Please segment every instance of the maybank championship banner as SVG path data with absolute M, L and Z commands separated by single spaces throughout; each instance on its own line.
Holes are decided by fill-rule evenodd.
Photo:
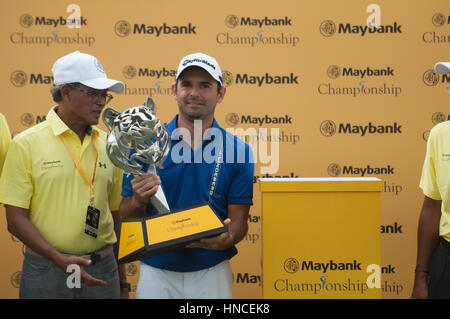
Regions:
M 222 69 L 227 91 L 224 101 L 217 106 L 215 115 L 219 124 L 251 145 L 255 157 L 254 204 L 250 210 L 248 234 L 238 246 L 239 253 L 232 261 L 234 297 L 239 298 L 262 298 L 262 233 L 260 177 L 378 177 L 381 181 L 381 210 L 379 234 L 381 243 L 381 297 L 386 298 L 405 298 L 411 295 L 416 256 L 417 224 L 423 197 L 418 185 L 429 131 L 436 124 L 450 119 L 450 76 L 436 74 L 432 68 L 436 62 L 450 60 L 450 2 L 446 0 L 380 0 L 318 1 L 306 0 L 198 2 L 172 1 L 87 1 L 18 0 L 3 2 L 0 22 L 2 54 L 0 79 L 2 98 L 0 112 L 5 115 L 13 135 L 40 123 L 54 103 L 49 92 L 53 81 L 51 67 L 58 58 L 76 50 L 94 55 L 101 61 L 109 77 L 127 83 L 124 94 L 114 96 L 111 106 L 118 110 L 142 104 L 147 95 L 154 99 L 162 122 L 168 123 L 178 111 L 171 92 L 175 71 L 181 58 L 189 53 L 203 52 L 216 58 Z M 0 208 L 0 240 L 2 244 L 2 259 L 0 275 L 0 298 L 14 298 L 18 296 L 24 248 L 22 243 L 7 232 L 4 210 Z M 299 265 L 295 276 L 316 274 L 317 282 L 325 275 L 331 283 L 332 275 L 346 270 L 337 268 L 330 272 L 324 268 L 302 267 L 315 259 L 287 241 L 287 247 Z M 139 262 L 127 263 L 127 272 L 134 293 L 139 273 Z M 344 260 L 332 256 L 327 260 L 345 265 L 359 262 L 359 256 L 349 256 Z M 281 262 L 276 267 L 286 272 L 295 264 L 285 268 Z M 318 292 L 307 295 L 312 298 L 324 297 Z M 346 291 L 342 289 L 340 297 L 346 299 Z

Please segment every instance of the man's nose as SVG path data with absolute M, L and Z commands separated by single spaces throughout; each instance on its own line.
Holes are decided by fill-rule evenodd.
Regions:
M 189 92 L 189 96 L 194 97 L 198 97 L 199 95 L 199 87 L 194 85 L 194 86 L 191 87 Z

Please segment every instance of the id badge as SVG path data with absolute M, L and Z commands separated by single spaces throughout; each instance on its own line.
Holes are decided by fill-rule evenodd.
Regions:
M 85 229 L 85 233 L 97 239 L 99 221 L 100 215 L 100 210 L 99 210 L 92 206 L 88 206 L 87 211 Z

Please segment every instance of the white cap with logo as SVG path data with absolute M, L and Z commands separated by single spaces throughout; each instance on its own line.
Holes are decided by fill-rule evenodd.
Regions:
M 53 65 L 52 70 L 54 77 L 54 85 L 60 85 L 70 83 L 80 83 L 91 88 L 101 90 L 107 89 L 116 93 L 122 93 L 125 88 L 125 83 L 116 80 L 108 79 L 102 65 L 101 64 L 98 59 L 91 55 L 79 52 L 80 51 L 75 51 L 58 59 Z
M 450 62 L 439 62 L 437 63 L 436 63 L 434 68 L 437 73 L 442 74 L 450 73 Z
M 181 59 L 177 72 L 176 77 L 176 81 L 178 78 L 185 69 L 194 66 L 200 67 L 206 71 L 217 81 L 222 85 L 223 85 L 222 73 L 219 65 L 217 61 L 213 58 L 203 53 L 194 53 L 188 55 Z

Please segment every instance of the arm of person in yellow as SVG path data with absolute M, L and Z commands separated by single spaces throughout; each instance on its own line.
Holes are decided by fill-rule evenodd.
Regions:
M 6 205 L 6 215 L 8 231 L 23 242 L 28 247 L 38 254 L 54 263 L 59 268 L 66 272 L 68 266 L 72 264 L 76 264 L 80 266 L 81 283 L 82 282 L 89 286 L 106 285 L 106 282 L 95 278 L 88 274 L 83 268 L 83 266 L 87 266 L 91 264 L 91 261 L 77 256 L 64 255 L 51 246 L 29 219 L 29 209 L 26 209 L 10 205 Z
M 191 243 L 186 246 L 188 248 L 201 248 L 217 250 L 223 250 L 228 248 L 236 244 L 242 240 L 247 233 L 248 229 L 248 214 L 250 209 L 250 205 L 236 204 L 230 204 L 228 207 L 228 218 L 224 222 L 228 229 L 228 231 L 213 237 L 205 238 L 199 240 Z
M 428 284 L 427 279 L 431 258 L 434 251 L 439 243 L 439 226 L 441 215 L 441 208 L 442 200 L 435 200 L 425 196 L 419 220 L 418 231 L 417 256 L 414 284 L 413 290 L 411 298 L 428 298 Z
M 0 174 L 1 174 L 7 151 L 11 141 L 11 135 L 5 118 L 0 112 Z

